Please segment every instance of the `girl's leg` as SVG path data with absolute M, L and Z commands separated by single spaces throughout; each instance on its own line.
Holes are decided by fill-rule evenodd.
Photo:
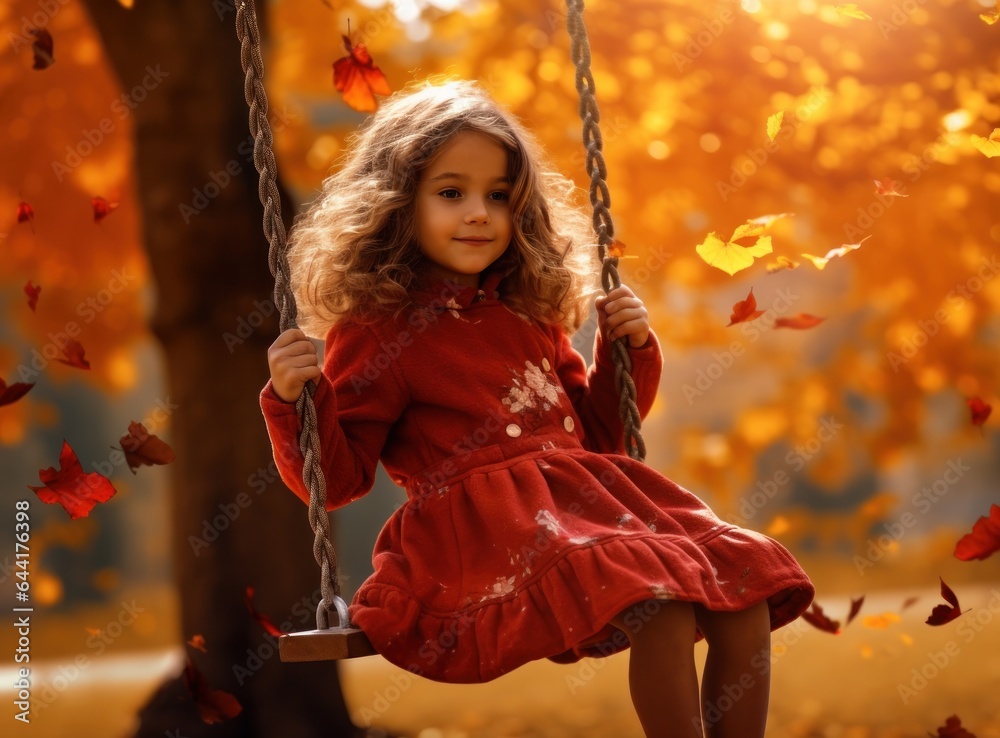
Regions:
M 694 609 L 696 621 L 709 646 L 702 681 L 702 707 L 707 738 L 762 738 L 765 732 L 769 695 L 770 673 L 770 617 L 766 600 L 745 610 L 733 612 L 712 611 L 695 602 Z
M 611 622 L 627 634 L 630 642 L 629 680 L 631 696 L 646 738 L 703 738 L 698 700 L 698 685 L 693 649 L 695 623 L 693 607 L 691 602 L 649 600 L 622 611 Z

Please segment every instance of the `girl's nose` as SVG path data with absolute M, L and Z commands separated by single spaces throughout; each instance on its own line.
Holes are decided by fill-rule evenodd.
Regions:
M 472 197 L 470 200 L 470 206 L 465 218 L 466 222 L 476 222 L 489 223 L 489 212 L 484 201 Z

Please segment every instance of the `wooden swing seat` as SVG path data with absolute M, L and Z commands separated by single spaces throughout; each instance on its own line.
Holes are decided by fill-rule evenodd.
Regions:
M 300 662 L 336 660 L 374 655 L 378 655 L 364 632 L 357 628 L 330 627 L 325 629 L 303 631 L 286 634 L 279 637 L 279 657 L 281 662 Z

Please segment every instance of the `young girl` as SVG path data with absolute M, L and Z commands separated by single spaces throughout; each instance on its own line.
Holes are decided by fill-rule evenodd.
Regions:
M 271 377 L 260 398 L 281 478 L 306 503 L 295 404 L 307 380 L 313 380 L 329 511 L 369 493 L 378 460 L 408 497 L 379 533 L 373 559 L 375 573 L 358 588 L 348 612 L 386 660 L 427 678 L 452 683 L 487 682 L 535 658 L 567 663 L 630 649 L 630 692 L 646 736 L 763 736 L 768 702 L 771 631 L 798 617 L 812 602 L 814 586 L 786 548 L 765 535 L 722 522 L 697 496 L 626 454 L 610 341 L 627 339 L 641 417 L 647 414 L 657 393 L 663 356 L 641 300 L 624 285 L 596 298 L 598 321 L 593 364 L 589 369 L 568 338 L 586 319 L 600 268 L 587 217 L 571 205 L 569 181 L 543 171 L 540 150 L 523 127 L 472 82 L 425 85 L 393 95 L 360 129 L 341 169 L 325 181 L 321 196 L 297 221 L 290 237 L 290 263 L 301 328 L 284 331 L 267 351 Z M 700 698 L 692 646 L 703 637 L 709 645 Z M 326 339 L 322 370 L 311 337 Z

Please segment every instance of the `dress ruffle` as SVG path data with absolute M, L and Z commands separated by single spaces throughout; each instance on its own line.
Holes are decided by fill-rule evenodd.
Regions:
M 530 661 L 543 658 L 562 663 L 607 656 L 629 647 L 628 639 L 608 621 L 621 611 L 644 602 L 633 617 L 653 612 L 659 602 L 671 600 L 697 602 L 714 611 L 738 611 L 767 600 L 772 631 L 792 621 L 810 606 L 815 588 L 789 551 L 771 537 L 721 521 L 699 498 L 646 465 L 627 457 L 593 453 L 578 447 L 535 451 L 464 472 L 427 494 L 408 501 L 392 515 L 376 541 L 375 573 L 360 586 L 350 607 L 351 620 L 364 630 L 379 653 L 395 665 L 438 682 L 463 683 L 488 682 Z M 695 643 L 704 636 L 696 630 Z

